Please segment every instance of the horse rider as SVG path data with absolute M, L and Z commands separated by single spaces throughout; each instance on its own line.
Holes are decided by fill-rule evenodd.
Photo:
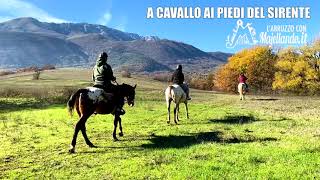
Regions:
M 107 53 L 106 52 L 102 52 L 99 56 L 93 69 L 93 75 L 94 87 L 100 88 L 109 93 L 114 93 L 117 86 L 111 83 L 114 82 L 116 83 L 116 77 L 114 77 L 113 72 L 111 66 L 107 63 L 108 57 Z M 121 108 L 119 107 L 115 110 L 117 111 L 119 115 L 121 115 L 125 114 L 125 111 Z M 124 102 L 119 102 L 118 101 L 119 105 L 124 104 Z
M 189 89 L 188 85 L 184 83 L 184 75 L 182 71 L 182 65 L 178 65 L 176 69 L 172 75 L 171 81 L 173 84 L 177 84 L 183 89 L 186 94 L 187 98 L 187 100 L 191 100 L 191 97 L 189 95 Z
M 247 77 L 243 74 L 245 73 L 240 73 L 239 78 L 239 83 L 243 83 L 245 86 L 246 92 L 248 90 L 248 86 L 246 82 L 247 81 Z

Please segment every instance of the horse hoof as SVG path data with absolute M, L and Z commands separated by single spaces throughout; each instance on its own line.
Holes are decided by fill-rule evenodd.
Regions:
M 120 140 L 118 138 L 114 138 L 113 141 L 116 142 Z
M 170 121 L 167 121 L 167 124 L 170 124 Z
M 120 131 L 119 136 L 122 137 L 123 135 L 122 131 L 121 133 Z
M 96 148 L 98 147 L 92 144 L 87 145 L 91 148 Z
M 75 150 L 76 149 L 73 148 L 69 149 L 69 153 L 72 154 L 76 153 L 75 152 Z

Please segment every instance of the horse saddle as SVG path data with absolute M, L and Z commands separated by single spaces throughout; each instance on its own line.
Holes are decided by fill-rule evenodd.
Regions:
M 114 96 L 114 94 L 112 93 L 106 92 L 104 89 L 96 87 L 87 87 L 88 91 L 89 89 L 88 95 L 89 99 L 95 102 L 95 103 L 104 102 L 109 102 L 113 100 Z
M 185 83 L 181 84 L 173 84 L 172 86 L 176 88 L 179 87 L 186 93 L 188 92 L 188 88 L 189 88 L 187 84 Z

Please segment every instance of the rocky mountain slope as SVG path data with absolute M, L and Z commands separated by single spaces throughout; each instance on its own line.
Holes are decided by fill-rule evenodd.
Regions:
M 178 64 L 184 65 L 188 71 L 207 71 L 225 62 L 231 54 L 220 52 L 207 53 L 191 45 L 166 39 L 162 39 L 152 36 L 144 37 L 137 34 L 124 32 L 104 26 L 84 23 L 66 23 L 58 24 L 41 22 L 33 18 L 20 18 L 5 22 L 0 23 L 0 68 L 13 67 L 22 67 L 34 65 L 41 66 L 41 65 L 52 64 L 58 66 L 74 66 L 91 67 L 95 62 L 96 57 L 102 51 L 107 51 L 110 55 L 110 62 L 116 70 L 127 69 L 131 71 L 140 72 L 167 71 L 172 69 Z

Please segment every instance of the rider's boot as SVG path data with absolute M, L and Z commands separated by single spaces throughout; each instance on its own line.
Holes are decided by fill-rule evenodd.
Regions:
M 187 94 L 187 100 L 191 100 L 191 98 L 188 92 Z
M 125 113 L 125 110 L 119 107 L 116 109 L 117 114 L 122 115 L 126 114 Z

